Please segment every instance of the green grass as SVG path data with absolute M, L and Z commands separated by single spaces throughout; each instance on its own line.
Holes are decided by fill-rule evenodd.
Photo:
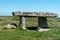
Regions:
M 32 31 L 22 30 L 14 29 L 16 30 L 8 29 L 2 29 L 4 30 L 0 30 L 0 40 L 25 40 L 23 39 L 28 40 L 58 40 L 59 39 L 60 40 L 60 29 L 52 29 L 51 31 L 45 32 Z
M 18 23 L 18 17 L 19 19 L 18 15 L 16 18 L 16 16 L 12 17 L 13 16 L 6 16 L 8 17 L 4 16 L 1 16 L 0 19 L 0 40 L 60 40 L 60 20 L 59 22 L 60 18 L 47 18 L 48 20 L 48 26 L 49 26 L 51 30 L 46 32 L 41 32 L 28 30 L 22 30 L 18 27 L 15 29 L 2 29 L 4 25 L 11 23 L 16 23 L 18 26 L 19 21 Z M 39 18 L 28 18 L 27 16 L 26 21 L 26 27 L 29 26 L 37 26 L 38 24 L 37 19 Z M 7 20 L 7 21 L 6 22 L 6 20 Z

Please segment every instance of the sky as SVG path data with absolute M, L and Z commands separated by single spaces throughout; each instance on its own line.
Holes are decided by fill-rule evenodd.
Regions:
M 60 16 L 60 0 L 0 0 L 0 16 L 11 16 L 12 14 L 12 12 L 19 11 L 26 11 L 33 12 L 31 11 L 35 12 L 33 11 L 40 12 L 51 12 L 59 14 L 58 15 L 59 18 Z

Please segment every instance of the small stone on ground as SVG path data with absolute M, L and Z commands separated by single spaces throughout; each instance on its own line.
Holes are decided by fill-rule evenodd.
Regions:
M 9 28 L 7 29 L 11 28 L 15 29 L 17 27 L 14 25 L 8 24 L 3 27 L 5 28 Z
M 40 29 L 37 31 L 41 32 L 46 31 L 50 31 L 52 29 Z

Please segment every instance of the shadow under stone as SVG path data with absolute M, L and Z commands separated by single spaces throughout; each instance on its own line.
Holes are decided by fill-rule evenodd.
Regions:
M 29 30 L 37 30 L 38 27 L 32 27 L 34 26 L 30 27 L 25 27 Z
M 41 28 L 48 29 L 50 27 L 39 27 Z

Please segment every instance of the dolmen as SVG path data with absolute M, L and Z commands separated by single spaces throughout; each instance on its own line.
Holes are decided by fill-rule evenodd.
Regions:
M 48 29 L 48 28 L 47 21 L 47 17 L 50 17 L 48 18 L 53 17 L 57 17 L 57 14 L 56 13 L 48 12 L 24 12 L 18 11 L 20 12 L 12 12 L 12 15 L 15 16 L 19 16 L 19 25 L 24 31 L 26 29 L 25 24 L 25 17 L 38 17 L 38 27 L 42 28 L 42 30 L 45 29 L 43 30 L 47 30 L 47 29 L 50 30 L 50 29 Z M 41 31 L 41 29 L 38 30 Z

